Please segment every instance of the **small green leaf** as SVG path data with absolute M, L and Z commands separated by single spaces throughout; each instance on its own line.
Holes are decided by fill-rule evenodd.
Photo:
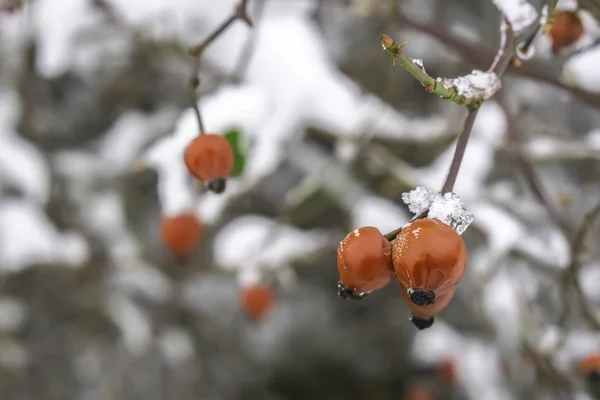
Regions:
M 234 166 L 232 171 L 231 176 L 238 176 L 242 174 L 244 170 L 246 163 L 246 158 L 243 134 L 240 130 L 235 128 L 229 130 L 224 133 L 224 137 L 227 139 L 231 146 L 234 154 Z

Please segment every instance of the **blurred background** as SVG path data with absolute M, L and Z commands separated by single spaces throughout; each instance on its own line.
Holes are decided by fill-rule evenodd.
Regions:
M 469 266 L 455 297 L 429 330 L 417 331 L 394 283 L 360 301 L 343 301 L 337 294 L 336 246 L 349 231 L 368 224 L 388 233 L 412 218 L 401 196 L 418 186 L 441 189 L 467 109 L 429 94 L 380 47 L 381 33 L 406 44 L 404 54 L 421 60 L 432 77 L 454 77 L 489 68 L 500 42 L 500 13 L 491 0 L 248 0 L 246 6 L 254 28 L 237 19 L 203 52 L 199 70 L 199 105 L 207 132 L 227 135 L 236 148 L 236 171 L 223 194 L 209 193 L 188 175 L 182 160 L 183 149 L 199 130 L 187 87 L 195 68 L 186 47 L 200 43 L 235 11 L 235 0 L 0 0 L 0 393 L 6 400 L 379 399 L 594 399 L 593 370 L 600 371 L 600 311 L 600 229 L 593 224 L 600 198 L 600 55 L 598 19 L 599 1 L 559 1 L 564 17 L 551 34 L 535 33 L 546 0 L 530 1 L 533 18 L 518 39 L 521 53 L 503 78 L 503 90 L 480 110 L 454 190 L 476 219 L 463 236 L 469 250 Z M 186 214 L 196 239 L 191 254 L 174 255 L 166 245 L 162 222 Z

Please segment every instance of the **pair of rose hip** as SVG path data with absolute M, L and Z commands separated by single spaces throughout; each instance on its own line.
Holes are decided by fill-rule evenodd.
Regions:
M 399 234 L 391 241 L 375 227 L 361 227 L 349 233 L 340 243 L 337 254 L 337 262 L 340 279 L 338 283 L 338 294 L 345 299 L 360 299 L 370 292 L 383 288 L 396 278 L 399 280 L 401 296 L 411 310 L 410 321 L 420 330 L 431 327 L 434 321 L 434 315 L 443 310 L 450 302 L 465 271 L 468 257 L 465 244 L 458 232 L 445 223 L 433 218 L 420 218 L 412 221 L 402 228 Z

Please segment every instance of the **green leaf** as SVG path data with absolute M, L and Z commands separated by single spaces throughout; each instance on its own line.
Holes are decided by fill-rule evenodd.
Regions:
M 229 130 L 224 133 L 224 137 L 227 139 L 231 146 L 234 154 L 234 166 L 232 171 L 231 176 L 238 176 L 242 174 L 245 168 L 246 162 L 246 154 L 244 142 L 244 138 L 242 132 L 238 129 L 234 128 Z

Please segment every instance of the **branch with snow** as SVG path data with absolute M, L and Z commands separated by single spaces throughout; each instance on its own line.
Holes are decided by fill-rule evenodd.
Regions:
M 501 86 L 499 78 L 493 71 L 485 72 L 477 70 L 473 70 L 470 74 L 453 79 L 443 78 L 432 78 L 425 70 L 422 60 L 414 59 L 407 56 L 403 53 L 403 48 L 406 44 L 406 42 L 400 44 L 392 39 L 388 35 L 382 34 L 380 40 L 383 47 L 394 59 L 394 64 L 397 62 L 411 75 L 425 87 L 428 93 L 434 93 L 445 99 L 452 101 L 458 104 L 463 104 L 469 107 L 477 107 L 485 100 L 491 97 Z

